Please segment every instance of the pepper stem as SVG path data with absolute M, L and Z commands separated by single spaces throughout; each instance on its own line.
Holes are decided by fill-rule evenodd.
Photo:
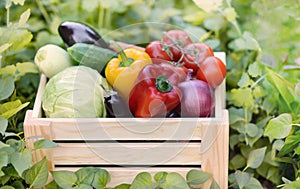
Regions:
M 121 56 L 121 60 L 120 65 L 122 67 L 129 67 L 134 61 L 134 59 L 132 58 L 128 58 L 125 53 L 123 49 L 115 42 L 112 43 L 112 44 L 114 47 L 119 53 L 117 53 Z
M 169 92 L 171 91 L 173 87 L 172 83 L 168 80 L 168 78 L 162 75 L 161 75 L 157 77 L 156 80 L 156 89 L 161 92 Z
M 134 61 L 134 59 L 132 58 L 128 58 L 125 53 L 124 50 L 121 50 L 119 53 L 119 54 L 121 57 L 122 61 L 120 62 L 120 66 L 123 67 L 129 67 Z

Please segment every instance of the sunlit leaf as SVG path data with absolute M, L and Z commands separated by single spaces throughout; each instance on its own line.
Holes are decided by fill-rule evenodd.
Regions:
M 288 136 L 292 128 L 292 117 L 290 114 L 284 113 L 285 114 L 280 114 L 278 117 L 271 119 L 267 125 L 265 130 L 264 132 L 264 136 L 266 136 L 270 138 L 271 139 L 280 139 L 284 138 Z
M 215 11 L 218 10 L 219 7 L 222 6 L 223 2 L 223 0 L 212 0 L 208 1 L 202 0 L 193 0 L 194 3 L 200 8 L 207 12 Z
M 252 94 L 252 90 L 249 88 L 239 88 L 237 89 L 232 89 L 230 92 L 230 100 L 235 106 L 240 107 L 244 107 L 251 108 L 254 104 L 254 100 Z
M 33 37 L 33 35 L 28 30 L 22 29 L 17 29 L 13 31 L 8 41 L 8 43 L 10 43 L 13 45 L 10 48 L 10 49 L 15 50 L 19 50 L 26 46 L 31 40 Z
M 25 1 L 26 0 L 11 0 L 15 5 L 19 4 L 19 5 L 23 6 Z
M 28 20 L 30 16 L 30 9 L 27 9 L 26 11 L 22 13 L 19 20 L 18 27 L 23 27 L 26 23 Z
M 0 46 L 0 53 L 2 53 L 8 49 L 11 45 L 12 44 L 6 43 Z
M 15 100 L 17 101 L 12 101 L 4 103 L 5 104 L 0 105 L 0 117 L 2 117 L 8 119 L 24 108 L 28 106 L 30 102 L 27 102 L 23 104 L 22 103 L 20 100 Z
M 230 7 L 229 7 L 225 9 L 223 15 L 224 13 L 224 15 L 228 21 L 232 22 L 236 20 L 237 16 L 237 14 L 234 8 Z

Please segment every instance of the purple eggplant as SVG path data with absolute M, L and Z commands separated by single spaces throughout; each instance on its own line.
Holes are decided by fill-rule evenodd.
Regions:
M 67 47 L 69 47 L 75 44 L 76 43 L 82 43 L 93 44 L 100 47 L 110 49 L 109 45 L 105 42 L 102 38 L 94 29 L 87 25 L 79 22 L 65 21 L 59 25 L 58 30 L 59 34 Z

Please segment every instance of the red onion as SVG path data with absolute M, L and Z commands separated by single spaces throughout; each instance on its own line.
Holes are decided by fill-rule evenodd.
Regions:
M 213 93 L 211 89 L 207 83 L 203 81 L 194 79 L 196 80 L 188 80 L 183 82 L 178 85 L 182 92 L 181 107 L 181 117 L 209 117 L 213 112 L 214 106 L 214 102 Z

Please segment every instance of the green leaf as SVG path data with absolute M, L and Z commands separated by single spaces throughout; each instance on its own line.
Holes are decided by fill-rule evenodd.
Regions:
M 281 150 L 279 151 L 278 156 L 281 157 L 291 152 L 299 145 L 300 141 L 300 137 L 297 135 L 290 135 L 292 136 L 288 136 L 285 140 L 285 143 Z
M 244 185 L 244 189 L 263 189 L 263 187 L 257 179 L 253 177 L 251 177 L 250 180 L 246 185 L 245 187 Z
M 75 174 L 76 174 L 78 179 L 77 183 L 82 184 L 86 184 L 91 185 L 93 181 L 95 173 L 95 169 L 91 167 L 86 167 L 82 168 L 76 171 Z
M 238 89 L 232 89 L 230 92 L 230 97 L 229 97 L 232 104 L 236 105 L 234 106 L 250 108 L 254 105 L 254 100 L 252 94 L 252 90 L 249 88 L 240 88 Z
M 4 135 L 8 125 L 8 120 L 4 118 L 0 117 L 0 134 Z
M 240 88 L 248 87 L 251 86 L 251 85 L 253 82 L 250 78 L 248 74 L 244 72 L 242 75 L 241 79 L 239 80 L 238 85 Z
M 2 186 L 0 189 L 16 189 L 14 187 L 5 185 L 6 186 Z
M 93 189 L 93 187 L 89 185 L 85 184 L 78 184 L 78 185 L 72 188 L 73 189 Z
M 200 8 L 207 12 L 210 12 L 218 10 L 219 7 L 223 5 L 223 1 L 221 0 L 207 1 L 197 0 L 193 0 L 194 3 Z
M 116 189 L 130 189 L 130 186 L 132 185 L 128 184 L 121 184 L 113 188 Z
M 83 9 L 84 10 L 88 12 L 92 12 L 99 7 L 99 5 L 101 1 L 102 0 L 90 0 L 89 3 L 83 2 L 82 1 L 82 5 L 81 5 Z
M 255 124 L 251 123 L 250 123 L 245 126 L 246 128 L 246 132 L 250 137 L 254 137 L 258 135 L 259 129 Z
M 210 189 L 220 189 L 220 187 L 216 181 L 214 179 L 211 184 Z
M 12 185 L 15 189 L 25 189 L 24 185 L 23 185 L 22 181 L 18 180 L 17 180 L 13 182 Z
M 33 37 L 33 35 L 28 31 L 24 29 L 17 29 L 12 31 L 12 35 L 10 37 L 8 41 L 8 43 L 10 43 L 13 45 L 9 48 L 12 50 L 19 50 L 26 46 L 30 42 Z
M 274 139 L 280 139 L 284 138 L 288 136 L 292 128 L 292 117 L 290 114 L 284 113 L 285 114 L 280 114 L 278 117 L 271 119 L 267 125 L 265 130 L 264 135 L 265 136 L 269 137 L 271 140 Z
M 25 1 L 26 0 L 11 0 L 15 5 L 19 4 L 19 5 L 23 6 Z
M 0 54 L 7 50 L 11 45 L 12 44 L 6 43 L 0 46 Z M 1 67 L 1 69 L 2 69 L 2 68 Z
M 109 183 L 111 178 L 110 179 L 110 175 L 109 172 L 103 169 L 97 168 L 95 174 L 94 179 L 92 185 L 93 187 L 98 188 L 105 188 L 108 183 Z
M 240 154 L 236 154 L 230 161 L 230 169 L 235 170 L 237 170 L 241 168 L 245 167 L 246 163 L 246 159 Z
M 28 20 L 30 16 L 30 9 L 27 9 L 26 11 L 22 13 L 19 20 L 18 27 L 23 27 L 26 23 Z
M 257 41 L 252 35 L 252 34 L 248 32 L 244 32 L 242 37 L 234 40 L 235 41 L 230 42 L 229 45 L 230 48 L 235 50 L 236 51 L 252 50 L 256 50 L 260 49 L 260 47 Z
M 294 100 L 294 95 L 292 94 L 290 89 L 294 90 L 294 86 L 280 75 L 277 73 L 269 69 L 267 69 L 267 78 L 270 83 L 276 88 L 282 97 L 286 105 L 292 113 L 293 111 L 293 110 L 290 105 L 295 99 Z M 297 111 L 296 113 L 298 113 Z
M 208 180 L 212 175 L 208 173 L 198 170 L 194 169 L 193 169 L 189 171 L 186 176 L 186 180 L 188 184 L 201 184 Z
M 179 173 L 172 172 L 168 174 L 166 178 L 166 182 L 161 185 L 163 189 L 190 189 L 188 185 L 185 180 Z
M 234 8 L 230 7 L 229 7 L 225 9 L 223 13 L 227 20 L 231 22 L 235 21 L 237 17 L 237 14 Z
M 294 189 L 299 188 L 300 184 L 300 180 L 295 180 L 297 181 L 294 181 L 290 183 L 285 185 L 282 189 Z
M 235 177 L 235 179 L 240 189 L 241 187 L 241 189 L 248 184 L 250 180 L 250 176 L 249 173 L 246 172 L 236 171 L 234 175 Z
M 32 155 L 30 150 L 29 149 L 25 149 L 21 152 L 14 152 L 11 156 L 11 162 L 14 167 L 20 176 L 22 176 L 22 174 L 25 170 L 29 168 L 32 161 Z
M 0 101 L 6 99 L 11 96 L 15 88 L 14 79 L 14 77 L 10 75 L 2 76 L 2 78 L 0 74 L 0 89 L 6 89 L 4 90 L 0 90 Z M 1 114 L 0 117 L 2 117 Z
M 52 174 L 53 177 L 58 186 L 60 186 L 62 188 L 67 189 L 71 188 L 75 185 L 77 181 L 77 177 L 76 174 L 70 171 L 66 171 L 62 170 L 63 171 L 53 171 Z
M 259 148 L 254 150 L 250 152 L 247 162 L 247 165 L 245 169 L 249 167 L 253 168 L 254 169 L 258 168 L 261 164 L 262 163 L 265 156 L 265 154 L 267 147 L 261 147 L 263 148 Z
M 61 189 L 54 180 L 52 181 L 45 186 L 46 189 Z
M 23 104 L 22 103 L 19 99 L 15 101 L 13 101 L 7 102 L 1 105 L 0 106 L 0 117 L 2 117 L 8 119 L 24 108 L 28 106 L 30 102 L 27 102 Z
M 250 64 L 248 68 L 248 72 L 251 77 L 255 77 L 254 78 L 262 75 L 262 70 L 257 62 L 253 62 L 255 63 Z
M 169 174 L 166 172 L 157 172 L 154 176 L 154 180 L 157 182 L 164 182 L 166 178 L 166 176 Z
M 17 71 L 16 76 L 19 77 L 26 75 L 24 74 L 33 73 L 39 73 L 39 71 L 37 65 L 31 62 L 24 62 L 22 63 L 17 63 L 16 66 Z
M 150 173 L 146 172 L 142 172 L 138 174 L 135 178 L 132 184 L 131 185 L 130 189 L 155 189 L 156 187 L 157 186 L 153 183 Z
M 0 169 L 1 171 L 2 167 L 7 166 L 7 165 L 9 162 L 9 157 L 7 153 L 8 152 L 2 151 L 0 151 Z
M 53 148 L 58 146 L 58 144 L 52 141 L 44 139 L 36 141 L 34 143 L 34 148 L 35 150 L 40 149 L 49 148 Z
M 48 167 L 46 158 L 44 157 L 42 160 L 35 164 L 23 173 L 24 178 L 27 184 L 31 184 L 29 185 L 38 188 L 43 187 L 46 183 L 48 179 Z

